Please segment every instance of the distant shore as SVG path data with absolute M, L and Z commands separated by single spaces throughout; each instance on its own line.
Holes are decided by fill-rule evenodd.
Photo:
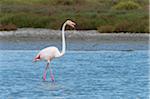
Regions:
M 95 41 L 99 40 L 118 41 L 116 40 L 121 41 L 148 41 L 150 36 L 150 34 L 148 33 L 100 33 L 95 30 L 87 30 L 83 31 L 79 30 L 73 30 L 71 31 L 66 31 L 66 38 L 72 40 L 91 40 Z M 51 30 L 47 29 L 33 28 L 19 28 L 18 30 L 14 31 L 0 31 L 0 40 L 9 40 L 14 39 L 21 40 L 34 40 L 32 41 L 41 40 L 54 40 L 61 39 L 61 30 Z
M 145 33 L 149 32 L 149 1 L 147 0 L 0 0 L 1 9 L 0 18 L 0 30 L 14 30 L 18 28 L 25 28 L 23 27 L 35 28 L 56 29 L 54 30 L 60 29 L 60 28 L 65 21 L 65 20 L 70 19 L 75 22 L 77 23 L 76 28 L 80 30 L 96 30 L 100 32 L 101 33 L 110 33 L 114 32 L 118 33 L 122 32 L 129 33 L 127 32 L 134 33 Z

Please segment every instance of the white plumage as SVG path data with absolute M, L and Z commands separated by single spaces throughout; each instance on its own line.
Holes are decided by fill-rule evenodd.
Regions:
M 46 60 L 47 61 L 47 65 L 44 72 L 43 76 L 43 80 L 46 80 L 46 72 L 49 67 L 49 64 L 52 59 L 55 58 L 63 56 L 65 53 L 66 48 L 65 37 L 65 33 L 64 32 L 66 25 L 70 26 L 74 28 L 76 24 L 70 20 L 68 20 L 63 24 L 62 29 L 62 51 L 61 52 L 58 50 L 59 49 L 53 46 L 42 49 L 36 56 L 34 59 L 34 62 L 41 60 Z M 53 76 L 51 68 L 50 67 L 51 80 L 54 81 L 54 76 Z

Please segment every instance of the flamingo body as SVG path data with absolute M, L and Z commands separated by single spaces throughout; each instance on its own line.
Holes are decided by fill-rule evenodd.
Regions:
M 35 61 L 42 60 L 50 61 L 54 58 L 59 57 L 61 54 L 58 49 L 59 48 L 57 48 L 53 46 L 49 47 L 43 49 L 39 52 L 35 58 Z
M 47 70 L 49 67 L 50 61 L 54 58 L 60 57 L 64 55 L 65 53 L 66 46 L 65 41 L 65 36 L 64 32 L 66 25 L 68 25 L 74 28 L 74 27 L 76 24 L 70 20 L 68 20 L 63 24 L 62 29 L 62 51 L 61 52 L 58 50 L 59 49 L 53 46 L 42 49 L 36 56 L 34 59 L 34 62 L 41 60 L 46 60 L 47 62 L 46 68 L 45 68 L 43 76 L 43 80 L 46 80 L 46 76 Z M 50 76 L 52 81 L 54 81 L 54 76 L 53 76 L 51 68 L 50 69 Z

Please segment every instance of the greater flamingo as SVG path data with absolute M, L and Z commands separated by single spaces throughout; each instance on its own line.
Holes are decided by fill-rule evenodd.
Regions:
M 65 53 L 66 48 L 65 37 L 65 33 L 64 33 L 66 25 L 73 27 L 71 28 L 75 28 L 75 26 L 76 24 L 70 20 L 68 20 L 63 24 L 62 29 L 62 51 L 61 52 L 58 50 L 59 49 L 53 46 L 42 49 L 36 56 L 34 59 L 34 62 L 41 60 L 46 60 L 47 62 L 47 64 L 44 71 L 43 76 L 43 80 L 45 81 L 46 80 L 46 76 L 47 70 L 49 67 L 49 65 L 52 60 L 52 59 L 63 56 Z M 54 78 L 51 67 L 50 70 L 50 76 L 52 81 L 54 81 Z

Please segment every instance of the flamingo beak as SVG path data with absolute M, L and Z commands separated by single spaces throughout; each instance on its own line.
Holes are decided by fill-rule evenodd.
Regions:
M 71 26 L 73 28 L 75 28 L 76 24 L 77 23 L 72 22 L 68 25 Z

